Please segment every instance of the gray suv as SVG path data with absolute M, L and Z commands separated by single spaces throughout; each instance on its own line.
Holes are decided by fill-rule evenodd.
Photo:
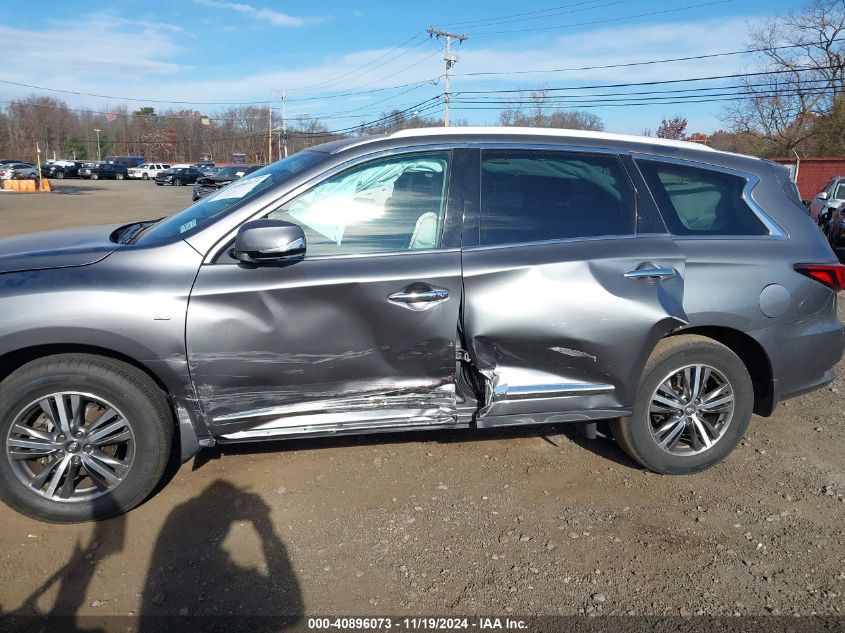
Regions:
M 0 496 L 16 510 L 47 521 L 77 521 L 114 515 L 134 507 L 153 491 L 170 459 L 183 460 L 216 443 L 404 430 L 474 428 L 608 420 L 623 450 L 647 468 L 669 474 L 695 473 L 724 459 L 742 438 L 753 412 L 768 417 L 779 401 L 828 384 L 845 343 L 835 307 L 845 271 L 806 212 L 784 166 L 681 142 L 562 130 L 446 128 L 338 141 L 309 149 L 250 174 L 168 218 L 128 225 L 59 231 L 0 240 Z

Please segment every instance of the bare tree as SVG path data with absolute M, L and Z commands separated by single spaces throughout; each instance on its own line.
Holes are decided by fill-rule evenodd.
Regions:
M 549 107 L 559 105 L 560 101 L 559 97 L 553 95 L 547 88 L 528 90 L 518 94 L 499 115 L 499 124 L 503 126 L 523 126 L 591 130 L 600 131 L 604 130 L 604 124 L 601 118 L 594 113 L 575 110 L 565 110 L 558 107 Z
M 766 74 L 743 78 L 738 85 L 742 97 L 726 108 L 722 116 L 731 126 L 733 131 L 753 135 L 761 139 L 761 152 L 768 154 L 789 154 L 794 149 L 803 150 L 813 136 L 818 119 L 832 113 L 845 88 L 845 41 L 837 41 L 845 39 L 845 0 L 810 0 L 802 10 L 764 21 L 750 32 L 750 48 L 761 49 L 754 70 Z

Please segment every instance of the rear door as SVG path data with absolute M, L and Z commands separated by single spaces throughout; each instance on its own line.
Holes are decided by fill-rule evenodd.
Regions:
M 684 257 L 667 234 L 638 174 L 629 156 L 611 152 L 489 148 L 480 152 L 480 212 L 466 224 L 463 259 L 465 292 L 464 341 L 474 365 L 483 376 L 486 392 L 482 417 L 504 423 L 531 421 L 530 414 L 561 413 L 560 420 L 625 415 L 633 405 L 643 364 L 658 339 L 683 323 Z
M 255 266 L 240 264 L 223 253 L 215 262 L 202 266 L 192 291 L 187 320 L 187 346 L 192 378 L 215 435 L 228 439 L 333 433 L 356 430 L 448 426 L 456 422 L 455 376 L 458 315 L 462 296 L 459 210 L 446 200 L 453 172 L 450 150 L 440 150 L 374 158 L 334 174 L 305 192 L 269 211 L 265 217 L 297 223 L 305 230 L 307 243 L 305 259 L 296 263 Z

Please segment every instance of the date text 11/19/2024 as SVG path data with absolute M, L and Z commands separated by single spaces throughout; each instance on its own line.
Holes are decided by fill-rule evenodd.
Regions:
M 388 630 L 392 629 L 403 630 L 523 630 L 527 629 L 527 624 L 524 620 L 512 618 L 486 617 L 467 618 L 463 617 L 405 617 L 401 618 L 379 617 L 347 618 L 308 618 L 307 625 L 308 630 Z

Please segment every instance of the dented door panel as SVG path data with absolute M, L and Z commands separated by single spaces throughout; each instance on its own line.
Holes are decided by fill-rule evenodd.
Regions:
M 460 250 L 451 250 L 362 257 L 316 258 L 285 266 L 250 267 L 218 264 L 202 266 L 192 292 L 187 321 L 187 350 L 192 379 L 213 433 L 228 439 L 342 432 L 363 429 L 450 424 L 455 422 L 455 348 L 458 314 L 461 299 Z M 418 283 L 444 291 L 431 308 L 420 310 L 390 300 L 390 296 Z
M 633 405 L 642 368 L 652 348 L 660 338 L 687 322 L 683 306 L 684 258 L 671 240 L 664 236 L 642 236 L 626 238 L 589 239 L 499 247 L 466 248 L 463 259 L 465 292 L 464 332 L 471 359 L 487 385 L 487 392 L 481 417 L 530 413 L 625 409 Z M 645 265 L 674 271 L 674 276 L 655 279 L 625 277 L 625 273 Z

